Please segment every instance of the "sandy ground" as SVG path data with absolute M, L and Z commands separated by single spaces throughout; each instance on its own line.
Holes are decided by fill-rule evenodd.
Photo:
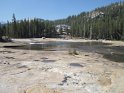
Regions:
M 70 55 L 68 51 L 40 51 L 22 50 L 10 49 L 6 48 L 2 48 L 3 45 L 9 45 L 13 44 L 17 45 L 24 44 L 30 42 L 31 42 L 32 39 L 22 39 L 14 40 L 15 43 L 6 44 L 8 43 L 0 43 L 0 93 L 124 93 L 124 63 L 119 63 L 113 62 L 103 58 L 101 54 L 85 52 L 79 52 L 79 55 Z M 117 46 L 124 45 L 124 43 L 120 41 L 119 42 L 115 41 L 104 41 L 102 42 L 112 43 Z M 89 41 L 81 40 L 64 40 L 64 41 L 81 42 L 89 42 L 90 40 Z M 63 41 L 62 39 L 45 39 L 44 42 L 47 41 Z M 37 41 L 41 41 L 43 39 L 33 39 L 34 43 L 35 42 Z M 77 65 L 75 66 L 72 65 Z

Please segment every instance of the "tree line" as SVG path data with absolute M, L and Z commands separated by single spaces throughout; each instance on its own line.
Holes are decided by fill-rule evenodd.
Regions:
M 8 20 L 6 24 L 0 24 L 0 35 L 3 36 L 8 36 L 14 38 L 32 38 L 47 37 L 56 37 L 56 35 L 55 26 L 54 26 L 52 21 L 45 20 L 36 18 L 32 19 L 16 20 L 15 14 L 13 14 L 12 20 L 10 23 Z

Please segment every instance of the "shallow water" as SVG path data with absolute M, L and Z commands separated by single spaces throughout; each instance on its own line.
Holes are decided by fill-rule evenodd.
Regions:
M 124 46 L 108 46 L 108 44 L 100 42 L 56 42 L 53 41 L 49 42 L 43 42 L 45 43 L 40 42 L 28 44 L 24 46 L 16 47 L 11 47 L 9 48 L 19 49 L 32 50 L 36 50 L 40 51 L 38 50 L 47 51 L 69 51 L 71 49 L 75 49 L 79 51 L 85 52 L 89 52 L 103 54 L 103 57 L 116 62 L 124 62 Z
M 106 43 L 98 42 L 50 42 L 40 43 L 36 42 L 38 43 L 31 43 L 24 46 L 15 47 L 11 47 L 12 46 L 7 47 L 8 49 L 9 47 L 11 48 L 18 49 L 33 50 L 43 50 L 48 51 L 46 50 L 51 51 L 64 51 L 72 48 L 73 50 L 74 48 L 77 49 L 85 51 L 90 51 L 94 49 L 91 49 L 95 47 L 93 46 L 98 47 L 102 45 L 108 45 Z
M 124 62 L 124 54 L 118 54 L 115 53 L 111 54 L 104 54 L 104 56 L 103 57 L 108 59 L 112 61 L 119 62 Z
M 70 63 L 70 66 L 77 67 L 83 67 L 81 64 L 77 63 Z
M 105 46 L 103 47 L 104 51 L 103 53 L 103 51 L 101 52 L 100 50 L 101 54 L 103 54 L 103 57 L 108 59 L 112 61 L 119 62 L 124 62 L 124 46 Z
M 56 60 L 45 60 L 47 59 L 44 60 L 41 62 L 48 63 L 56 62 Z

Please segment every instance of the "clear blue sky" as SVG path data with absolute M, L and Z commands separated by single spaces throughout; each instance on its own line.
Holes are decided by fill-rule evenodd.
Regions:
M 110 3 L 120 1 L 124 1 L 124 0 L 0 0 L 0 22 L 2 21 L 6 22 L 7 20 L 11 21 L 13 12 L 15 14 L 17 19 L 29 18 L 33 18 L 35 17 L 45 19 L 53 20 L 63 18 L 69 17 L 67 16 L 71 15 L 75 15 L 80 13 L 84 11 L 89 11 L 95 9 L 97 7 L 99 7 L 110 4 Z

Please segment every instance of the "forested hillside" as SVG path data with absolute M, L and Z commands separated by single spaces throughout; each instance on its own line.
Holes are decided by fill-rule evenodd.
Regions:
M 14 14 L 13 15 L 12 20 L 11 22 L 7 21 L 7 23 L 3 24 L 1 22 L 0 27 L 0 36 L 8 36 L 14 38 L 24 38 L 49 37 L 57 37 L 57 33 L 55 29 L 55 26 L 61 24 L 63 24 L 71 26 L 71 28 L 68 33 L 70 33 L 71 36 L 76 37 L 86 38 L 93 39 L 105 39 L 120 40 L 124 39 L 124 2 L 118 2 L 110 5 L 95 9 L 95 10 L 88 12 L 83 12 L 78 15 L 69 16 L 68 18 L 59 20 L 52 21 L 40 19 L 36 18 L 32 19 L 17 20 Z
M 71 26 L 71 31 L 70 31 L 72 36 L 77 37 L 87 38 L 94 39 L 115 39 L 117 40 L 124 39 L 124 2 L 120 2 L 112 4 L 111 5 L 99 8 L 96 9 L 90 12 L 82 12 L 81 14 L 77 15 L 70 16 L 66 19 L 58 20 L 55 21 L 55 24 L 66 24 Z

